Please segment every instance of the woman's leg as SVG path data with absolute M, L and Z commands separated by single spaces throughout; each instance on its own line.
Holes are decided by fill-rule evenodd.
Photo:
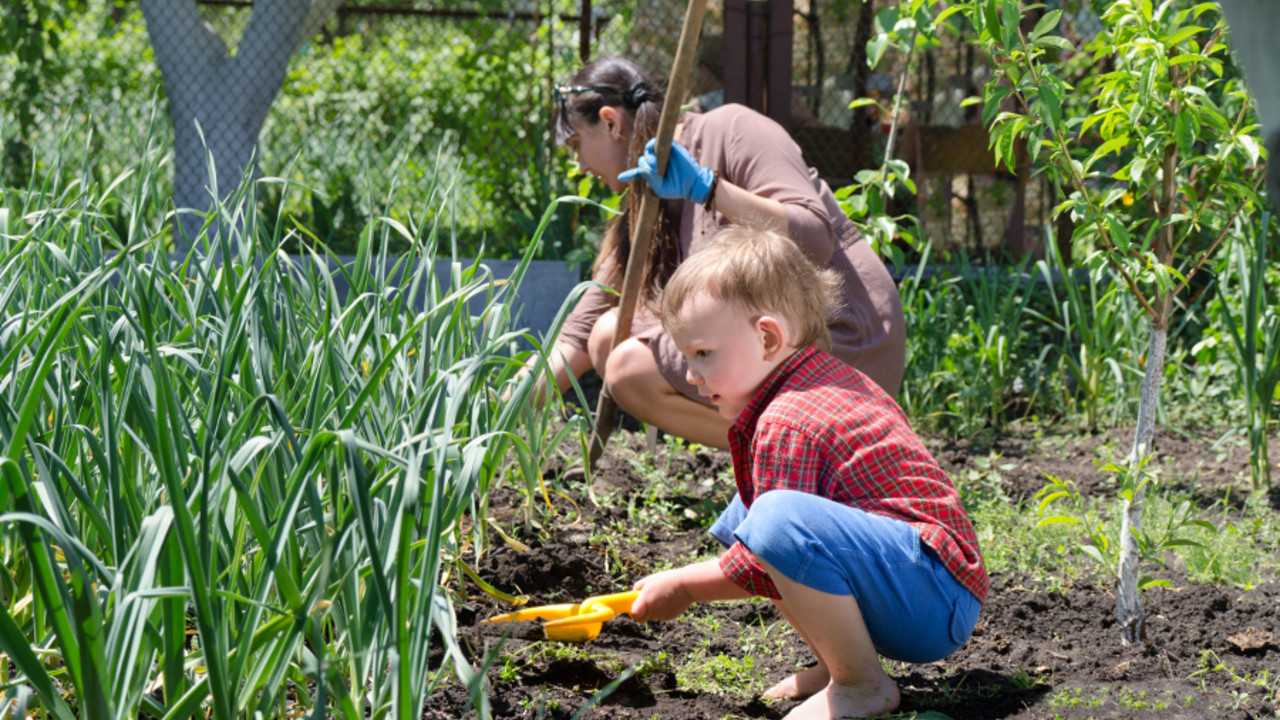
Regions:
M 588 351 L 592 365 L 603 378 L 603 372 L 600 368 L 604 368 L 610 353 L 617 320 L 617 309 L 613 309 L 600 316 L 595 323 L 588 339 Z
M 676 390 L 663 376 L 649 347 L 642 341 L 632 338 L 609 350 L 616 321 L 616 311 L 611 311 L 598 320 L 589 339 L 589 349 L 594 367 L 604 380 L 618 406 L 643 422 L 660 428 L 666 432 L 706 446 L 727 449 L 727 437 L 732 421 L 724 418 L 713 408 L 693 401 Z

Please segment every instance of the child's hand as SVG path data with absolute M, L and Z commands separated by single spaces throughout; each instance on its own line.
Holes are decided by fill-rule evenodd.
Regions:
M 638 622 L 653 620 L 665 621 L 676 618 L 689 608 L 693 601 L 685 578 L 690 568 L 686 567 L 661 572 L 644 578 L 637 582 L 634 589 L 639 590 L 639 595 L 633 603 L 629 615 Z
M 640 592 L 628 614 L 635 620 L 641 622 L 652 620 L 666 621 L 678 617 L 694 602 L 747 598 L 751 595 L 727 578 L 720 569 L 718 561 L 713 559 L 654 574 L 640 580 L 633 588 Z

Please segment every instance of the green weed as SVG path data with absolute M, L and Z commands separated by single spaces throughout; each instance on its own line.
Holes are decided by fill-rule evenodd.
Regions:
M 973 457 L 974 466 L 966 469 L 953 478 L 977 535 L 989 573 L 1025 572 L 1051 585 L 1059 585 L 1078 572 L 1079 564 L 1070 561 L 1059 550 L 1068 533 L 1054 529 L 1046 531 L 1038 529 L 1036 514 L 1027 503 L 1012 501 L 1003 490 L 1003 473 L 1010 469 L 1009 464 L 1000 462 L 1000 456 Z
M 1023 667 L 1019 667 L 1017 671 L 1010 677 L 1010 685 L 1016 690 L 1022 691 L 1034 688 L 1038 683 L 1037 679 L 1033 676 Z
M 1233 510 L 1225 497 L 1214 522 L 1192 528 L 1187 537 L 1196 543 L 1173 548 L 1174 556 L 1184 565 L 1190 581 L 1208 584 L 1226 584 L 1247 590 L 1274 577 L 1278 566 L 1277 553 L 1280 549 L 1280 523 L 1263 493 L 1253 493 L 1247 497 L 1242 510 Z M 1158 501 L 1152 504 L 1150 511 L 1158 523 L 1172 511 L 1172 504 Z
M 1246 411 L 1245 423 L 1233 430 L 1246 434 L 1250 442 L 1251 474 L 1255 488 L 1271 485 L 1271 467 L 1268 451 L 1277 386 L 1280 382 L 1280 314 L 1274 306 L 1275 289 L 1267 286 L 1268 263 L 1267 258 L 1268 236 L 1272 228 L 1270 214 L 1265 211 L 1256 227 L 1250 221 L 1245 231 L 1233 238 L 1229 261 L 1222 263 L 1224 271 L 1219 284 L 1219 320 L 1228 332 L 1235 354 L 1231 365 L 1236 368 Z
M 1108 688 L 1092 688 L 1087 692 L 1082 688 L 1061 688 L 1056 690 L 1048 696 L 1046 703 L 1049 708 L 1056 709 L 1060 708 L 1099 707 L 1106 701 L 1108 694 Z
M 1231 687 L 1228 693 L 1230 700 L 1224 699 L 1216 703 L 1217 706 L 1236 711 L 1246 708 L 1253 713 L 1264 712 L 1273 713 L 1275 717 L 1280 717 L 1280 674 L 1267 669 L 1261 670 L 1255 674 L 1239 673 L 1211 650 L 1202 650 L 1197 664 L 1198 669 L 1188 677 L 1193 680 L 1200 677 L 1200 689 L 1202 693 L 1213 692 L 1218 695 L 1222 694 L 1220 690 L 1208 688 L 1205 679 L 1208 675 L 1217 674 L 1224 676 L 1234 685 L 1241 687 Z
M 1046 701 L 1047 706 L 1054 709 L 1065 708 L 1098 708 L 1113 702 L 1123 711 L 1154 712 L 1166 709 L 1176 704 L 1174 693 L 1165 690 L 1158 699 L 1149 698 L 1147 690 L 1136 690 L 1125 686 L 1115 687 L 1108 685 L 1092 688 L 1061 688 L 1049 695 Z
M 673 661 L 669 655 L 664 651 L 660 651 L 655 655 L 646 656 L 636 667 L 635 673 L 638 678 L 643 679 L 659 674 L 669 674 L 675 672 L 675 666 Z
M 1077 274 L 1067 267 L 1053 238 L 1046 238 L 1046 259 L 1037 265 L 1054 312 L 1040 314 L 1042 319 L 1061 333 L 1068 343 L 1056 357 L 1064 382 L 1061 387 L 1067 391 L 1067 405 L 1082 413 L 1085 427 L 1091 429 L 1099 426 L 1105 410 L 1114 423 L 1130 411 L 1131 384 L 1141 375 L 1136 358 L 1140 357 L 1146 340 L 1137 302 L 1099 266 Z
M 804 668 L 797 651 L 804 643 L 788 622 L 784 620 L 766 624 L 762 621 L 745 623 L 741 628 L 739 636 L 739 645 L 743 655 L 764 658 L 770 658 L 787 666 L 791 666 L 797 671 Z
M 1103 520 L 1096 511 L 1097 499 L 1086 499 L 1073 483 L 1048 475 L 1049 484 L 1037 493 L 1037 529 L 1057 525 L 1078 528 L 1085 541 L 1076 547 L 1079 551 L 1093 560 L 1099 569 L 1113 577 L 1117 577 L 1120 551 L 1119 525 Z M 1190 537 L 1194 532 L 1217 532 L 1213 524 L 1199 517 L 1199 509 L 1188 499 L 1178 498 L 1171 500 L 1163 498 L 1163 513 L 1149 515 L 1141 530 L 1135 531 L 1141 558 L 1149 563 L 1162 563 L 1165 552 L 1190 547 L 1203 547 L 1199 541 Z M 1100 470 L 1112 473 L 1118 477 L 1118 496 L 1128 501 L 1147 486 L 1155 486 L 1158 470 L 1149 464 L 1152 458 L 1149 454 L 1134 468 L 1123 467 L 1109 462 L 1101 464 Z M 1143 589 L 1170 584 L 1167 580 L 1143 577 L 1138 586 Z M 1157 504 L 1154 493 L 1148 502 Z
M 1136 691 L 1122 686 L 1116 693 L 1116 703 L 1122 710 L 1143 711 L 1158 711 L 1169 707 L 1173 692 L 1165 691 L 1162 695 L 1162 699 L 1148 699 L 1146 690 Z
M 763 667 L 758 667 L 755 657 L 734 658 L 723 655 L 708 655 L 705 651 L 699 650 L 691 655 L 688 660 L 676 670 L 676 678 L 679 688 L 686 691 L 708 694 L 752 697 L 760 694 L 770 686 Z

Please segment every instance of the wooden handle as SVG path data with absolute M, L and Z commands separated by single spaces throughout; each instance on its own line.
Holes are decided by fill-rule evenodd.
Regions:
M 682 30 L 668 85 L 656 139 L 657 169 L 661 175 L 665 175 L 675 129 L 705 14 L 706 0 L 689 0 Z M 629 337 L 658 213 L 660 200 L 645 182 L 638 220 L 633 226 L 633 230 L 611 350 Z M 588 470 L 594 468 L 616 424 L 617 405 L 609 393 L 606 380 L 598 401 L 594 431 L 590 444 Z

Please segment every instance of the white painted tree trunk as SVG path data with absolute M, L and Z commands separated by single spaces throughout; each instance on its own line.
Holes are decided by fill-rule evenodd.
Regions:
M 140 0 L 156 59 L 162 75 L 174 131 L 174 203 L 180 214 L 175 226 L 175 243 L 180 251 L 196 240 L 205 219 L 189 211 L 204 213 L 233 194 L 245 177 L 257 177 L 255 151 L 263 121 L 287 74 L 289 60 L 301 42 L 315 33 L 341 0 L 257 0 L 235 54 L 199 14 L 195 0 Z M 233 230 L 237 223 L 223 224 L 222 231 Z
M 1122 634 L 1122 644 L 1127 645 L 1141 642 L 1145 635 L 1145 613 L 1142 607 L 1138 588 L 1140 555 L 1135 533 L 1141 530 L 1145 487 L 1138 487 L 1131 500 L 1126 502 L 1122 518 L 1116 615 Z M 1163 367 L 1167 337 L 1167 320 L 1152 318 L 1144 379 L 1141 389 L 1138 419 L 1134 443 L 1127 459 L 1127 467 L 1136 468 L 1147 455 L 1153 452 L 1153 441 L 1158 403 L 1163 375 Z M 1169 302 L 1162 302 L 1165 319 L 1169 314 Z

